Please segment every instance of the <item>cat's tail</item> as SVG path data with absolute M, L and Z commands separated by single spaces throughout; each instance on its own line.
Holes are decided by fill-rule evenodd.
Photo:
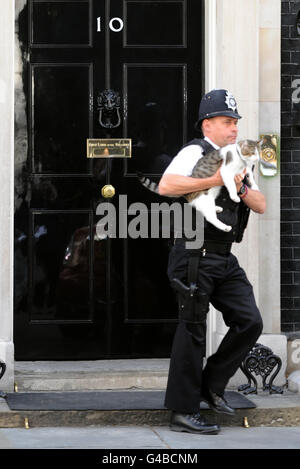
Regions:
M 173 196 L 175 195 L 170 196 L 166 195 L 162 196 L 159 192 L 159 183 L 156 182 L 147 177 L 142 173 L 138 171 L 136 171 L 137 176 L 139 181 L 143 186 L 143 187 L 152 192 L 155 193 L 161 197 L 165 197 L 169 199 L 169 198 L 176 199 L 180 198 L 180 196 Z
M 143 186 L 144 187 L 154 193 L 159 194 L 158 183 L 145 176 L 144 175 L 144 174 L 140 172 L 136 172 L 138 178 L 140 182 Z

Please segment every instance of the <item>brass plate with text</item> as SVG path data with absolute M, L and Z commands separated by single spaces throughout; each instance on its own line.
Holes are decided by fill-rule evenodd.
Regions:
M 120 138 L 122 139 L 87 139 L 87 158 L 131 158 L 131 150 L 132 144 L 130 139 Z

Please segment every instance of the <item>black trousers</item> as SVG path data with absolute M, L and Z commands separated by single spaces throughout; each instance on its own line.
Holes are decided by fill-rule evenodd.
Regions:
M 223 394 L 225 387 L 257 340 L 262 331 L 262 321 L 260 313 L 256 305 L 252 287 L 234 255 L 230 254 L 219 254 L 207 252 L 204 257 L 199 251 L 198 285 L 207 294 L 212 305 L 222 313 L 225 323 L 229 328 L 217 351 L 209 357 L 203 371 L 203 359 L 205 355 L 206 331 L 206 318 L 198 324 L 180 321 L 177 328 L 173 342 L 165 400 L 165 407 L 180 412 L 191 413 L 198 412 L 201 399 L 201 386 L 205 385 L 218 394 Z M 188 253 L 182 245 L 175 245 L 170 253 L 168 271 L 170 280 L 175 277 L 186 282 L 188 258 Z

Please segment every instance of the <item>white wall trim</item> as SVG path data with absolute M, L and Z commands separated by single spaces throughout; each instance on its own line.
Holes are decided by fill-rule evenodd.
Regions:
M 2 390 L 12 390 L 14 378 L 14 357 L 13 334 L 13 257 L 14 241 L 13 230 L 14 208 L 14 118 L 14 45 L 15 0 L 1 0 L 0 32 L 0 78 L 2 86 L 0 105 L 1 126 L 0 133 L 0 150 L 1 168 L 0 181 L 1 193 L 0 216 L 0 236 L 1 240 L 0 251 L 1 266 L 0 279 L 0 319 L 1 323 L 0 334 L 0 359 L 6 363 L 6 371 L 0 385 Z
M 280 133 L 280 79 L 280 55 L 278 51 L 280 47 L 280 0 L 205 0 L 205 93 L 214 88 L 227 88 L 237 97 L 239 111 L 244 118 L 240 123 L 239 138 L 257 138 L 261 132 L 271 132 Z M 250 222 L 243 243 L 234 246 L 234 251 L 254 288 L 256 300 L 264 320 L 264 333 L 275 334 L 280 333 L 280 268 L 279 244 L 275 242 L 279 235 L 280 218 L 279 205 L 280 195 L 279 176 L 268 180 L 259 178 L 259 186 L 267 199 L 267 212 L 263 215 L 252 214 Z M 220 314 L 212 308 L 208 318 L 207 345 L 208 355 L 214 352 L 218 344 L 218 335 L 226 333 L 226 329 Z M 275 254 L 271 243 L 267 244 L 271 254 L 266 257 L 266 240 L 273 240 L 278 248 Z M 270 101 L 275 102 L 273 113 L 268 112 L 264 106 Z M 275 42 L 276 46 L 275 60 L 272 51 Z M 270 87 L 270 76 L 276 78 Z M 269 128 L 261 126 L 266 120 Z
M 217 54 L 217 13 L 216 0 L 205 0 L 205 93 L 216 87 L 216 74 L 217 68 L 216 64 Z
M 217 56 L 217 13 L 216 0 L 205 0 L 205 77 L 205 93 L 216 87 L 216 78 L 217 66 L 216 62 Z M 216 320 L 216 311 L 211 305 L 207 320 L 207 334 L 206 355 L 209 356 L 215 351 L 215 339 L 217 327 Z

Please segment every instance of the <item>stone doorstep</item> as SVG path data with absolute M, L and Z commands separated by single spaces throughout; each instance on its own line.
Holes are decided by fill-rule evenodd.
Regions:
M 15 379 L 19 392 L 34 391 L 73 391 L 112 390 L 149 389 L 165 389 L 169 365 L 169 359 L 132 359 L 130 360 L 111 360 L 64 362 L 15 362 Z M 0 428 L 25 427 L 25 421 L 29 427 L 67 426 L 108 425 L 169 425 L 170 411 L 153 409 L 149 410 L 73 411 L 11 411 L 7 405 L 5 399 L 0 399 Z M 300 394 L 285 389 L 282 395 L 271 394 L 259 390 L 258 395 L 252 395 L 246 396 L 258 406 L 254 409 L 238 409 L 235 418 L 216 414 L 209 410 L 204 410 L 206 418 L 225 426 L 245 426 L 245 416 L 250 426 L 300 426 Z M 236 385 L 227 388 L 236 391 Z
M 141 389 L 161 389 L 165 388 L 167 381 L 167 377 L 166 373 L 160 372 L 129 372 L 113 372 L 109 373 L 105 372 L 99 373 L 68 373 L 60 375 L 58 374 L 44 374 L 32 376 L 27 376 L 15 374 L 15 386 L 19 392 L 36 391 L 80 391 L 87 390 L 87 391 L 98 390 Z
M 47 361 L 25 362 L 15 362 L 14 367 L 14 380 L 19 392 L 34 391 L 72 391 L 95 390 L 140 389 L 163 389 L 166 387 L 169 367 L 169 359 L 131 359 L 129 360 L 106 360 L 84 361 Z M 248 381 L 246 377 L 239 369 L 236 374 L 232 377 L 228 385 L 229 388 L 237 389 L 239 385 L 244 384 Z M 282 371 L 275 379 L 274 384 L 282 387 L 286 382 L 286 378 Z M 261 386 L 261 378 L 257 377 L 258 385 Z M 290 390 L 295 392 L 294 388 Z
M 34 391 L 68 391 L 97 390 L 140 389 L 164 389 L 167 382 L 169 363 L 169 359 L 133 359 L 129 360 L 108 360 L 59 362 L 55 361 L 35 362 L 15 362 L 15 384 L 19 392 Z
M 105 390 L 140 389 L 161 389 L 165 388 L 167 380 L 165 374 L 144 373 L 140 376 L 135 373 L 114 374 L 102 373 L 100 377 L 92 374 L 88 374 L 83 377 L 75 374 L 61 377 L 48 376 L 32 377 L 24 377 L 16 376 L 15 387 L 19 392 L 42 391 L 80 391 Z

